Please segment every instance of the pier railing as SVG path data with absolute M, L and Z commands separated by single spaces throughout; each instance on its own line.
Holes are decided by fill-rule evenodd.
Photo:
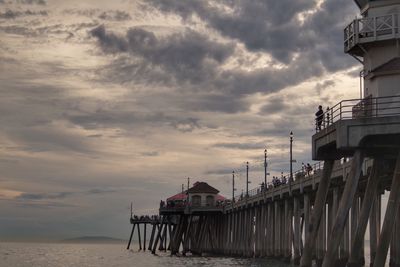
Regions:
M 385 40 L 394 38 L 398 37 L 399 33 L 399 22 L 400 14 L 390 14 L 388 15 L 362 18 L 358 18 L 351 22 L 344 30 L 344 49 L 346 53 L 356 45 L 360 43 L 365 43 L 380 40 Z
M 248 191 L 248 194 L 244 193 L 234 196 L 234 202 L 244 201 L 249 198 L 253 197 L 273 189 L 290 183 L 290 174 L 282 174 L 281 177 L 276 177 L 275 181 L 271 182 L 268 182 L 266 186 L 265 185 L 261 185 Z M 324 162 L 318 162 L 311 165 L 310 164 L 311 168 L 307 168 L 305 164 L 303 168 L 293 172 L 293 181 L 298 181 L 306 178 L 313 177 L 321 171 L 323 170 Z
M 326 128 L 330 125 L 337 121 L 350 119 L 369 118 L 377 117 L 398 116 L 400 115 L 400 94 L 395 96 L 375 97 L 370 96 L 363 99 L 356 99 L 344 100 L 340 102 L 331 108 L 327 108 L 327 109 L 323 114 L 322 120 L 320 120 L 321 125 L 318 124 L 318 120 L 316 118 L 316 132 Z

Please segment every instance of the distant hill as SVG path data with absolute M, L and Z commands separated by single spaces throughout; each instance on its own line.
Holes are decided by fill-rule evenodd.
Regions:
M 67 239 L 62 240 L 61 242 L 66 243 L 124 243 L 127 241 L 125 240 L 102 236 L 82 236 L 84 237 L 80 237 Z

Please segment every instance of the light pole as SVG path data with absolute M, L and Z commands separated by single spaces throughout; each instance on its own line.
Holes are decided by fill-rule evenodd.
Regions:
M 246 197 L 250 196 L 248 194 L 248 188 L 249 182 L 248 178 L 249 168 L 249 162 L 246 162 Z
M 293 179 L 293 157 L 292 153 L 293 137 L 293 133 L 291 130 L 289 137 L 290 135 L 290 169 L 289 186 L 289 191 L 290 197 L 292 194 L 292 190 L 291 186 Z
M 266 189 L 267 183 L 267 149 L 265 149 L 264 152 L 264 185 Z
M 292 150 L 293 142 L 293 133 L 291 130 L 289 137 L 290 135 L 290 175 L 289 182 L 293 181 L 293 160 L 292 156 L 293 156 Z
M 236 172 L 232 171 L 232 203 L 233 203 L 235 199 L 234 197 L 234 193 L 236 189 L 235 188 L 235 173 Z

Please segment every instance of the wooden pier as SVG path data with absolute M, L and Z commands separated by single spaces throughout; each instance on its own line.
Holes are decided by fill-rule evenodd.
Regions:
M 352 118 L 346 121 L 331 121 L 313 136 L 313 157 L 324 161 L 315 166 L 312 173 L 307 173 L 303 170 L 294 173 L 294 178 L 280 185 L 267 184 L 249 191 L 246 195 L 236 196 L 232 200 L 220 202 L 215 201 L 218 191 L 202 182 L 179 195 L 188 196 L 179 205 L 161 204 L 158 216 L 134 218 L 130 220 L 133 226 L 129 245 L 136 226 L 140 250 L 146 250 L 146 226 L 152 227 L 147 249 L 154 253 L 158 250 L 169 250 L 172 255 L 178 254 L 185 255 L 189 253 L 196 255 L 211 254 L 228 256 L 276 258 L 305 267 L 312 266 L 313 262 L 318 266 L 328 267 L 345 266 L 364 266 L 366 261 L 364 253 L 365 234 L 369 223 L 369 245 L 372 257 L 368 260 L 373 267 L 383 267 L 389 254 L 390 267 L 400 267 L 400 217 L 399 213 L 400 207 L 400 116 L 380 117 Z M 381 222 L 382 208 L 381 199 L 386 190 L 390 193 L 383 222 Z M 397 127 L 398 134 L 394 134 L 392 129 L 388 131 L 386 124 Z M 142 239 L 140 225 L 144 226 Z

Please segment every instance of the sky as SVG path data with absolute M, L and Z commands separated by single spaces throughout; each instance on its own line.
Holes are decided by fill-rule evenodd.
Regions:
M 263 180 L 263 165 L 264 149 L 268 149 L 268 169 L 270 176 L 289 171 L 289 132 L 294 131 L 293 147 L 294 169 L 299 169 L 302 162 L 311 162 L 311 137 L 314 132 L 314 115 L 318 105 L 331 106 L 342 100 L 359 97 L 359 72 L 362 66 L 343 51 L 343 29 L 359 12 L 355 4 L 348 0 L 218 0 L 146 0 L 78 0 L 0 0 L 0 240 L 55 240 L 85 235 L 102 235 L 125 238 L 129 235 L 130 202 L 136 215 L 156 214 L 160 200 L 179 192 L 189 176 L 192 182 L 204 181 L 220 190 L 223 195 L 231 197 L 231 172 L 235 170 L 238 193 L 245 188 L 245 162 L 249 162 L 251 187 L 257 187 Z

